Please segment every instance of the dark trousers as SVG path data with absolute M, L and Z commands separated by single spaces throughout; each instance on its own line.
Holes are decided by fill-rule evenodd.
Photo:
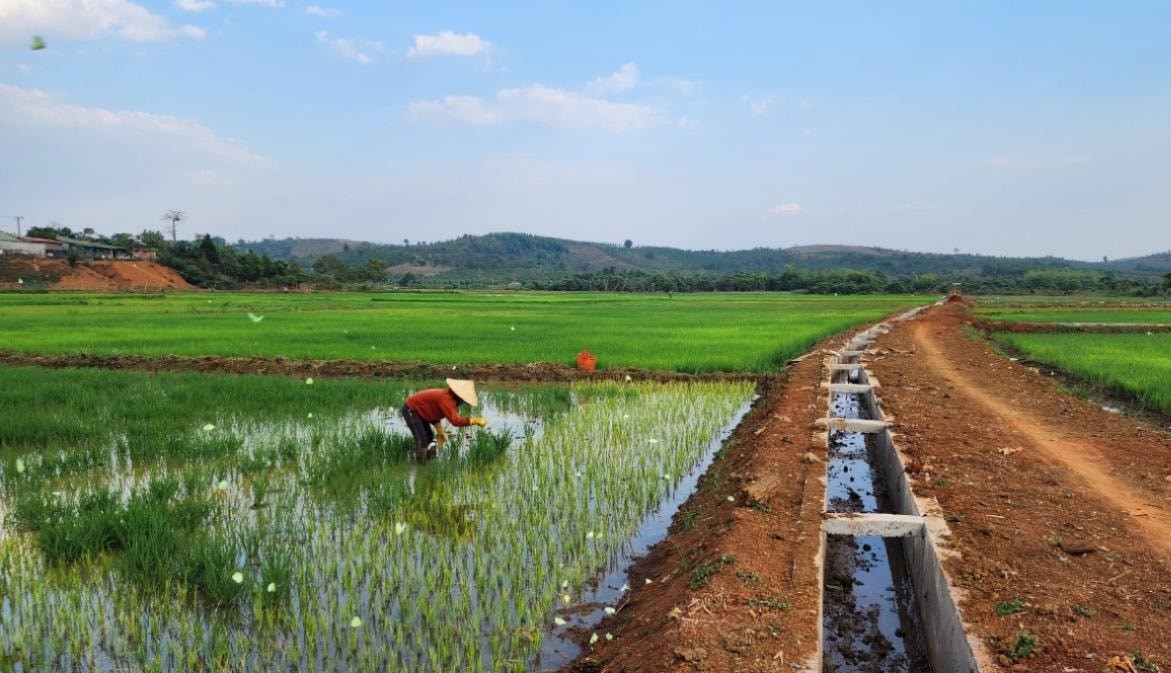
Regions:
M 412 434 L 415 442 L 416 453 L 420 455 L 424 454 L 429 446 L 434 440 L 434 432 L 431 424 L 427 422 L 416 412 L 408 406 L 404 404 L 401 409 L 401 414 Z

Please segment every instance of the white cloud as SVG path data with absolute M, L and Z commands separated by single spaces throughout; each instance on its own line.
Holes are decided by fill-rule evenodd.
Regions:
M 285 4 L 284 0 L 228 0 L 231 4 L 238 5 L 252 4 L 275 8 L 282 8 Z
M 650 81 L 650 84 L 667 88 L 681 95 L 689 96 L 698 93 L 701 88 L 701 82 L 697 80 L 691 80 L 682 78 L 670 77 L 660 77 Z
M 464 123 L 476 126 L 491 126 L 507 122 L 506 112 L 475 96 L 447 96 L 439 100 L 411 102 L 404 116 L 408 121 L 417 122 L 443 123 L 449 121 Z
M 319 43 L 325 45 L 337 54 L 344 58 L 365 65 L 373 62 L 372 52 L 382 52 L 384 48 L 382 42 L 362 39 L 338 38 L 329 38 L 327 31 L 317 31 L 315 35 Z
M 745 95 L 740 98 L 749 106 L 750 113 L 754 116 L 762 116 L 768 113 L 771 107 L 780 98 L 775 94 L 763 94 L 765 95 L 751 96 Z
M 193 39 L 198 39 L 203 40 L 206 36 L 206 30 L 197 26 L 185 25 L 178 30 L 182 34 Z
M 0 83 L 0 122 L 20 125 L 74 129 L 98 132 L 123 133 L 135 136 L 168 139 L 206 156 L 211 156 L 234 165 L 260 165 L 272 163 L 270 159 L 250 152 L 235 141 L 222 138 L 210 129 L 194 120 L 136 111 L 119 111 L 96 107 L 88 107 L 62 102 L 48 92 L 23 88 Z
M 304 9 L 306 14 L 326 18 L 333 18 L 340 15 L 341 11 L 336 8 L 325 8 L 315 5 L 310 5 Z
M 414 44 L 406 51 L 406 58 L 411 59 L 415 58 L 442 55 L 473 56 L 490 51 L 491 44 L 473 33 L 457 34 L 450 31 L 444 31 L 436 35 L 414 35 Z
M 793 202 L 783 203 L 777 205 L 770 209 L 771 213 L 779 215 L 787 215 L 799 213 L 804 211 L 804 208 L 800 205 Z
M 202 36 L 200 29 L 188 25 L 178 29 L 171 26 L 167 19 L 127 0 L 0 0 L 0 43 L 23 43 L 32 34 L 41 34 L 51 39 L 78 40 L 92 39 L 111 34 L 130 41 L 139 42 L 161 41 L 183 36 L 190 37 Z
M 564 90 L 537 85 L 527 87 L 499 90 L 492 102 L 473 96 L 449 96 L 438 100 L 413 102 L 404 115 L 408 121 L 437 123 L 458 122 L 481 126 L 488 126 L 509 123 L 525 123 L 556 128 L 596 130 L 619 132 L 634 130 L 664 123 L 665 119 L 651 107 L 637 104 L 617 103 Z
M 216 8 L 216 3 L 212 0 L 175 0 L 174 4 L 179 9 L 190 12 L 201 12 Z
M 637 65 L 631 61 L 620 67 L 617 71 L 610 75 L 598 78 L 589 83 L 585 89 L 587 93 L 597 96 L 602 96 L 613 93 L 619 93 L 629 90 L 638 84 L 639 74 Z

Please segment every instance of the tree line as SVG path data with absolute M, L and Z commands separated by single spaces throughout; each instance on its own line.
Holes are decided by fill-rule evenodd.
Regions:
M 1031 268 L 992 260 L 977 268 L 967 267 L 956 273 L 891 273 L 881 269 L 837 268 L 804 268 L 790 263 L 780 272 L 748 270 L 716 271 L 619 269 L 616 265 L 593 271 L 568 271 L 556 263 L 544 269 L 509 265 L 511 248 L 519 248 L 543 261 L 564 251 L 564 242 L 519 235 L 494 235 L 487 239 L 495 244 L 475 254 L 476 268 L 470 269 L 460 263 L 458 251 L 474 248 L 477 239 L 466 236 L 444 245 L 446 260 L 455 270 L 449 273 L 392 273 L 388 262 L 378 257 L 341 253 L 321 255 L 306 269 L 294 259 L 278 260 L 206 234 L 191 241 L 168 241 L 162 232 L 147 230 L 137 235 L 122 233 L 102 237 L 88 229 L 76 234 L 66 227 L 30 228 L 28 235 L 50 238 L 75 236 L 128 249 L 135 240 L 155 250 L 160 263 L 177 271 L 185 280 L 200 287 L 216 289 L 269 289 L 302 286 L 331 290 L 426 289 L 519 289 L 556 291 L 627 292 L 736 292 L 759 291 L 800 292 L 815 294 L 942 294 L 957 282 L 967 294 L 1016 294 L 1025 293 L 1070 294 L 1094 293 L 1135 296 L 1154 296 L 1171 294 L 1171 273 L 1152 278 L 1107 271 L 1045 266 Z

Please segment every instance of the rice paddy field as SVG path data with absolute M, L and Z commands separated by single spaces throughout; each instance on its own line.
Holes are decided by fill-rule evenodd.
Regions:
M 1171 307 L 1164 301 L 1137 303 L 1133 301 L 1104 301 L 1064 305 L 1049 303 L 1042 308 L 1023 304 L 983 305 L 983 299 L 977 314 L 985 320 L 1019 324 L 1038 323 L 1050 325 L 1086 326 L 1086 330 L 1034 331 L 1001 331 L 994 334 L 994 339 L 1028 358 L 1068 372 L 1098 387 L 1123 393 L 1149 408 L 1171 414 L 1171 333 L 1154 327 L 1171 325 Z M 1089 328 L 1096 325 L 1129 326 L 1130 330 L 1121 332 L 1100 332 Z
M 1095 385 L 1124 392 L 1145 406 L 1166 413 L 1171 413 L 1171 333 L 1151 333 L 1139 332 L 1122 334 L 1082 333 L 996 333 L 996 340 L 1009 346 L 1029 359 L 1045 363 L 1073 374 Z
M 574 632 L 596 641 L 612 635 L 589 630 L 622 599 L 623 586 L 599 599 L 596 584 L 628 554 L 631 535 L 711 457 L 754 399 L 751 381 L 705 381 L 667 384 L 599 380 L 565 384 L 479 383 L 481 410 L 490 426 L 454 430 L 435 461 L 412 462 L 413 444 L 397 410 L 408 393 L 443 382 L 0 366 L 0 671 L 534 671 L 550 665 L 551 644 Z M 430 295 L 191 295 L 150 296 L 0 295 L 0 341 L 10 353 L 168 354 L 419 360 L 427 363 L 569 361 L 584 347 L 598 354 L 599 364 L 687 371 L 767 371 L 827 335 L 921 303 L 912 298 L 843 299 L 772 296 L 666 297 Z
M 65 353 L 168 355 L 202 355 L 416 361 L 436 363 L 573 363 L 578 351 L 589 350 L 597 355 L 598 367 L 621 366 L 693 373 L 771 371 L 826 336 L 932 300 L 909 296 L 831 297 L 777 294 L 638 295 L 542 293 L 229 294 L 191 293 L 148 295 L 58 295 L 0 294 L 0 350 L 22 353 L 60 354 Z
M 626 539 L 735 422 L 752 397 L 751 383 L 644 384 L 600 383 L 508 389 L 482 386 L 482 405 L 492 427 L 454 431 L 439 458 L 421 465 L 409 461 L 411 441 L 396 408 L 409 389 L 402 383 L 304 380 L 205 374 L 50 370 L 1 368 L 3 533 L 0 539 L 0 667 L 26 671 L 209 671 L 532 670 L 540 658 L 542 640 L 586 614 L 614 607 L 582 604 L 582 588 L 621 553 Z

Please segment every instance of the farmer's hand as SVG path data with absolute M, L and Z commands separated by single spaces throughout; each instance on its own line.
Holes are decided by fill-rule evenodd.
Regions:
M 447 439 L 447 437 L 440 423 L 435 423 L 434 426 L 435 433 L 435 437 L 436 441 L 439 446 L 443 446 Z
M 483 426 L 487 426 L 487 419 L 483 417 L 471 417 L 469 420 L 472 425 Z

